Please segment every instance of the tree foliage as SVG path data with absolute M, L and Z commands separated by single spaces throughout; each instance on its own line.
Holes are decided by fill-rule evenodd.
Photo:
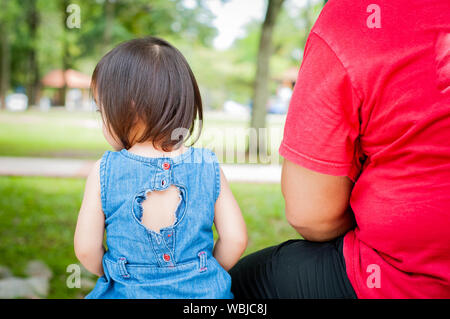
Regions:
M 3 35 L 2 48 L 7 44 L 9 52 L 8 70 L 0 70 L 3 74 L 9 70 L 8 89 L 12 90 L 22 86 L 28 95 L 32 94 L 32 88 L 42 75 L 53 69 L 74 68 L 90 74 L 97 60 L 117 43 L 133 38 L 153 35 L 181 42 L 187 42 L 194 45 L 210 46 L 217 30 L 211 25 L 211 14 L 201 0 L 194 9 L 184 8 L 181 0 L 76 0 L 72 1 L 62 0 L 0 0 L 0 31 Z M 68 28 L 65 21 L 71 13 L 66 10 L 69 4 L 80 6 L 80 28 Z M 4 58 L 2 51 L 0 49 L 0 59 Z M 7 43 L 3 39 L 8 36 Z
M 229 49 L 222 51 L 214 49 L 212 42 L 217 33 L 213 23 L 214 17 L 208 6 L 208 0 L 196 0 L 196 6 L 185 7 L 184 0 L 0 0 L 0 100 L 5 90 L 11 92 L 21 87 L 30 97 L 36 94 L 32 91 L 39 89 L 39 80 L 52 69 L 73 68 L 90 75 L 98 60 L 110 49 L 119 43 L 132 38 L 152 35 L 165 38 L 179 48 L 187 58 L 198 80 L 207 107 L 220 108 L 228 98 L 246 104 L 251 102 L 261 28 L 261 21 L 252 21 L 246 27 L 245 35 L 237 40 Z M 307 32 L 305 30 L 305 13 L 300 9 L 291 10 L 290 5 L 291 0 L 285 0 L 285 6 L 282 10 L 274 30 L 273 43 L 273 55 L 271 61 L 271 76 L 277 76 L 290 67 L 298 65 Z M 68 4 L 80 6 L 81 22 L 80 28 L 67 28 L 66 20 L 70 14 L 66 10 Z M 275 84 L 272 80 L 269 84 L 270 92 L 275 90 Z M 37 21 L 31 21 L 34 13 Z

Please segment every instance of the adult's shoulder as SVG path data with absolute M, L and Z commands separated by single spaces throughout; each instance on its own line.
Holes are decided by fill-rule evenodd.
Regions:
M 311 32 L 315 33 L 327 41 L 331 41 L 335 39 L 339 39 L 339 41 L 345 40 L 345 38 L 350 39 L 354 38 L 363 27 L 367 28 L 366 24 L 367 14 L 367 8 L 366 1 L 342 0 L 329 0 L 323 8 Z

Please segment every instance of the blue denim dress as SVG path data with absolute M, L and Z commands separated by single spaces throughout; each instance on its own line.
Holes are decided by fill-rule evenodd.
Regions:
M 233 298 L 231 291 L 231 277 L 219 264 L 212 254 L 214 243 L 212 230 L 214 215 L 214 205 L 220 191 L 220 169 L 215 154 L 209 150 L 191 147 L 180 156 L 168 158 L 148 158 L 131 153 L 124 149 L 118 152 L 106 152 L 101 159 L 100 168 L 101 202 L 105 217 L 106 240 L 108 249 L 103 258 L 104 275 L 99 278 L 94 288 L 85 298 L 159 298 L 163 299 L 184 298 L 205 298 L 218 299 Z M 142 204 L 148 192 L 167 189 L 172 184 L 180 190 L 180 203 L 175 213 L 175 223 L 156 232 L 149 229 L 142 224 Z

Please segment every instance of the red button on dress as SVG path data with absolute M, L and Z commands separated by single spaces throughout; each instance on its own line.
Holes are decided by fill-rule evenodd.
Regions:
M 164 163 L 163 164 L 163 169 L 166 170 L 170 169 L 170 164 L 166 162 Z
M 163 257 L 163 258 L 166 262 L 170 261 L 170 256 L 168 254 L 164 254 Z

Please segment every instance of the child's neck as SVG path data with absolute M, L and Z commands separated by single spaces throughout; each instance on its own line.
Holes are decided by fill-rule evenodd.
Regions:
M 170 151 L 166 152 L 159 148 L 157 148 L 151 143 L 153 142 L 145 142 L 141 143 L 137 143 L 132 146 L 128 151 L 134 154 L 146 157 L 174 157 L 180 155 L 186 151 L 187 147 L 183 145 L 182 145 L 177 149 L 173 149 Z

